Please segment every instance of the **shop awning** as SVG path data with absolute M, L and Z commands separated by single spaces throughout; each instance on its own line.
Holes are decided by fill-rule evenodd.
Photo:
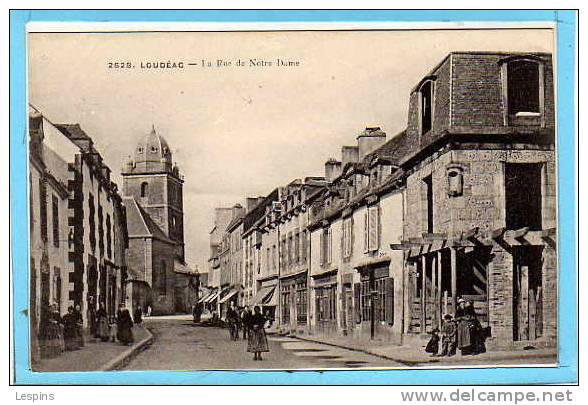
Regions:
M 268 286 L 266 287 L 261 287 L 251 301 L 251 305 L 262 305 L 264 301 L 269 301 L 271 297 L 269 296 L 274 292 L 275 286 Z
M 217 298 L 220 293 L 220 291 L 217 291 L 213 293 L 203 302 L 208 303 L 209 303 L 213 301 Z
M 266 298 L 266 301 L 262 301 L 261 305 L 264 306 L 277 306 L 278 300 L 278 295 L 280 295 L 274 291 L 276 291 L 275 286 L 273 290 L 272 289 L 272 294 Z
M 215 293 L 213 292 L 208 292 L 208 293 L 203 296 L 203 297 L 199 299 L 198 303 L 202 303 L 206 302 L 207 299 L 213 294 Z
M 221 303 L 221 304 L 226 302 L 235 295 L 237 294 L 238 290 L 236 289 L 232 289 L 218 302 Z

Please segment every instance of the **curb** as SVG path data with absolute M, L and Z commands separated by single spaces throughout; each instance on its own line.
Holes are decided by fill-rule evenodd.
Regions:
M 98 371 L 112 371 L 117 370 L 121 368 L 125 365 L 129 363 L 136 355 L 142 351 L 149 345 L 153 342 L 154 336 L 147 328 L 143 327 L 143 329 L 147 332 L 147 336 L 139 342 L 128 349 L 110 361 L 99 369 Z

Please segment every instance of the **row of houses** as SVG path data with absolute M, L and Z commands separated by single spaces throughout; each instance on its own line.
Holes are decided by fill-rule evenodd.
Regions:
M 123 191 L 111 178 L 111 170 L 96 148 L 93 141 L 78 124 L 55 124 L 33 106 L 29 106 L 29 224 L 30 281 L 29 300 L 31 361 L 35 366 L 43 355 L 43 325 L 53 307 L 62 317 L 70 306 L 79 306 L 84 326 L 88 327 L 100 304 L 113 319 L 120 305 L 124 304 L 133 312 L 139 307 L 144 313 L 149 306 L 154 313 L 188 312 L 198 299 L 198 271 L 184 262 L 183 217 L 181 190 L 183 179 L 173 161 L 165 140 L 153 132 L 140 139 L 133 161 L 127 162 L 123 171 Z
M 344 335 L 352 339 L 376 339 L 399 343 L 422 336 L 440 325 L 443 314 L 454 313 L 459 298 L 472 300 L 481 323 L 490 330 L 489 346 L 502 347 L 532 344 L 555 345 L 557 332 L 556 195 L 554 95 L 551 54 L 535 53 L 454 52 L 446 57 L 415 85 L 410 94 L 406 129 L 389 138 L 380 127 L 368 127 L 356 137 L 356 144 L 342 146 L 340 158 L 326 160 L 324 176 L 300 178 L 275 188 L 267 196 L 247 199 L 244 205 L 216 209 L 214 227 L 210 234 L 209 285 L 212 291 L 200 301 L 222 315 L 228 304 L 261 305 L 280 330 L 287 333 L 321 335 Z

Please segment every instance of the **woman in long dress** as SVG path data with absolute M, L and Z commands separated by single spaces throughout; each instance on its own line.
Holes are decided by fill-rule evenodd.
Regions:
M 69 305 L 67 314 L 63 316 L 63 335 L 65 346 L 65 351 L 71 351 L 80 349 L 79 340 L 77 336 L 77 328 L 78 326 L 77 317 L 74 312 L 74 307 Z
M 133 323 L 130 313 L 128 309 L 123 307 L 118 311 L 117 328 L 117 338 L 122 344 L 127 345 L 133 343 L 134 339 L 132 331 Z
M 268 342 L 264 328 L 267 321 L 267 318 L 261 313 L 261 309 L 259 306 L 255 306 L 253 315 L 250 316 L 248 328 L 250 332 L 249 334 L 248 341 L 247 352 L 254 353 L 254 360 L 262 361 L 261 352 L 269 352 Z
M 59 356 L 65 349 L 62 328 L 62 320 L 56 305 L 55 305 L 44 308 L 41 324 L 41 336 L 43 343 L 43 357 L 50 358 Z
M 80 348 L 85 346 L 85 344 L 83 328 L 83 318 L 80 305 L 78 303 L 74 308 L 74 314 L 76 321 L 76 338 L 77 344 Z
M 456 312 L 456 320 L 458 324 L 457 337 L 457 345 L 460 350 L 462 355 L 470 355 L 475 353 L 475 346 L 476 320 L 477 322 L 475 311 L 472 304 L 468 305 L 465 300 L 461 299 L 458 302 L 458 308 Z
M 97 337 L 103 342 L 107 342 L 110 337 L 110 329 L 108 321 L 108 315 L 104 307 L 104 304 L 100 303 L 98 311 L 96 312 L 97 328 Z

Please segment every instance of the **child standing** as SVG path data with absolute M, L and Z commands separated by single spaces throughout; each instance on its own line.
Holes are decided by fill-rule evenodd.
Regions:
M 442 340 L 442 350 L 438 357 L 447 356 L 451 356 L 455 355 L 456 351 L 457 343 L 457 326 L 455 322 L 450 314 L 445 314 L 444 319 L 441 330 Z

